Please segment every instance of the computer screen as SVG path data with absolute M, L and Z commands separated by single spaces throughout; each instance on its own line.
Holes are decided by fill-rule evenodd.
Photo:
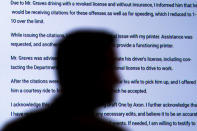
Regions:
M 139 131 L 143 130 L 150 131 L 183 131 L 187 130 L 192 131 L 196 131 L 197 127 L 197 105 L 196 84 L 197 74 L 196 70 L 197 64 L 196 50 L 197 36 L 196 26 L 197 16 L 197 2 L 194 0 L 176 0 L 172 1 L 168 0 L 123 0 L 119 1 L 109 0 L 28 0 L 2 0 L 0 6 L 1 18 L 0 23 L 1 49 L 1 56 L 0 81 L 1 85 L 0 92 L 0 130 L 4 127 L 6 123 L 24 116 L 33 110 L 36 110 L 50 106 L 51 101 L 59 94 L 58 80 L 56 76 L 55 53 L 58 41 L 65 37 L 66 34 L 74 30 L 84 29 L 105 30 L 112 32 L 117 40 L 114 47 L 117 53 L 117 65 L 116 69 L 120 77 L 120 81 L 115 90 L 115 100 L 110 104 L 105 105 L 96 112 L 98 116 L 111 122 L 112 124 L 117 125 L 127 130 Z

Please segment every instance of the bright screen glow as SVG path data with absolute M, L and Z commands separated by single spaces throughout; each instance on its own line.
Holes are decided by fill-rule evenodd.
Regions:
M 123 0 L 119 1 L 109 0 L 102 1 L 96 0 L 71 0 L 67 1 L 63 0 L 30 0 L 26 1 L 18 0 L 2 0 L 0 6 L 1 17 L 0 24 L 1 47 L 0 50 L 1 65 L 0 72 L 1 79 L 0 98 L 0 130 L 8 122 L 24 115 L 29 111 L 46 107 L 58 92 L 58 88 L 57 79 L 55 75 L 55 64 L 54 64 L 56 44 L 64 35 L 72 30 L 86 28 L 114 31 L 118 40 L 115 46 L 118 54 L 117 59 L 118 61 L 117 70 L 121 78 L 120 83 L 116 89 L 116 97 L 113 103 L 98 110 L 98 115 L 104 119 L 109 120 L 127 130 L 139 131 L 143 130 L 150 131 L 187 131 L 196 131 L 197 127 L 196 123 L 197 109 L 196 81 L 197 75 L 196 71 L 197 63 L 196 51 L 197 47 L 197 33 L 196 28 L 197 16 L 197 2 L 194 0 L 176 0 L 172 1 L 166 0 Z

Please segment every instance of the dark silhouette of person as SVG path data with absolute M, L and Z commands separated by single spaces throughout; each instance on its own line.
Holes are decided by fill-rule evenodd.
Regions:
M 13 123 L 7 125 L 4 131 L 26 131 L 30 130 L 51 131 L 49 130 L 58 131 L 68 130 L 75 131 L 121 131 L 122 129 L 114 126 L 108 122 L 101 119 L 95 116 L 95 110 L 99 107 L 105 104 L 112 102 L 113 98 L 114 87 L 118 83 L 119 79 L 117 74 L 115 70 L 115 63 L 116 65 L 115 57 L 116 55 L 113 47 L 114 47 L 115 40 L 112 34 L 107 32 L 102 31 L 84 30 L 75 31 L 67 35 L 59 44 L 57 51 L 57 77 L 59 78 L 60 84 L 61 93 L 54 101 L 49 108 L 27 115 L 21 119 Z

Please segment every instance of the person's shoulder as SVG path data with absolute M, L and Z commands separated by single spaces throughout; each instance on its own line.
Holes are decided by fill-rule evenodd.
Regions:
M 77 117 L 79 118 L 75 118 L 71 120 L 72 124 L 71 122 L 70 126 L 73 131 L 81 130 L 92 131 L 123 131 L 122 129 L 118 127 L 113 125 L 109 122 L 105 121 L 95 117 Z
M 100 131 L 104 130 L 105 131 L 122 131 L 124 130 L 119 127 L 114 125 L 113 126 L 110 122 L 102 121 L 104 120 L 100 120 L 96 121 L 96 122 L 99 128 L 100 127 L 101 127 Z

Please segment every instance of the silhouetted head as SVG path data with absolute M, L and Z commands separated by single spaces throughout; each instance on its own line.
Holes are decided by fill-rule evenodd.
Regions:
M 115 70 L 115 63 L 116 65 L 115 58 L 114 43 L 115 41 L 113 35 L 109 33 L 100 31 L 77 31 L 71 33 L 66 36 L 66 38 L 59 43 L 57 54 L 58 60 L 57 58 L 58 76 L 60 81 L 60 85 L 62 89 L 62 95 L 69 107 L 90 108 L 90 109 L 95 108 L 104 104 L 111 102 L 113 99 L 113 90 L 118 81 L 118 77 Z

